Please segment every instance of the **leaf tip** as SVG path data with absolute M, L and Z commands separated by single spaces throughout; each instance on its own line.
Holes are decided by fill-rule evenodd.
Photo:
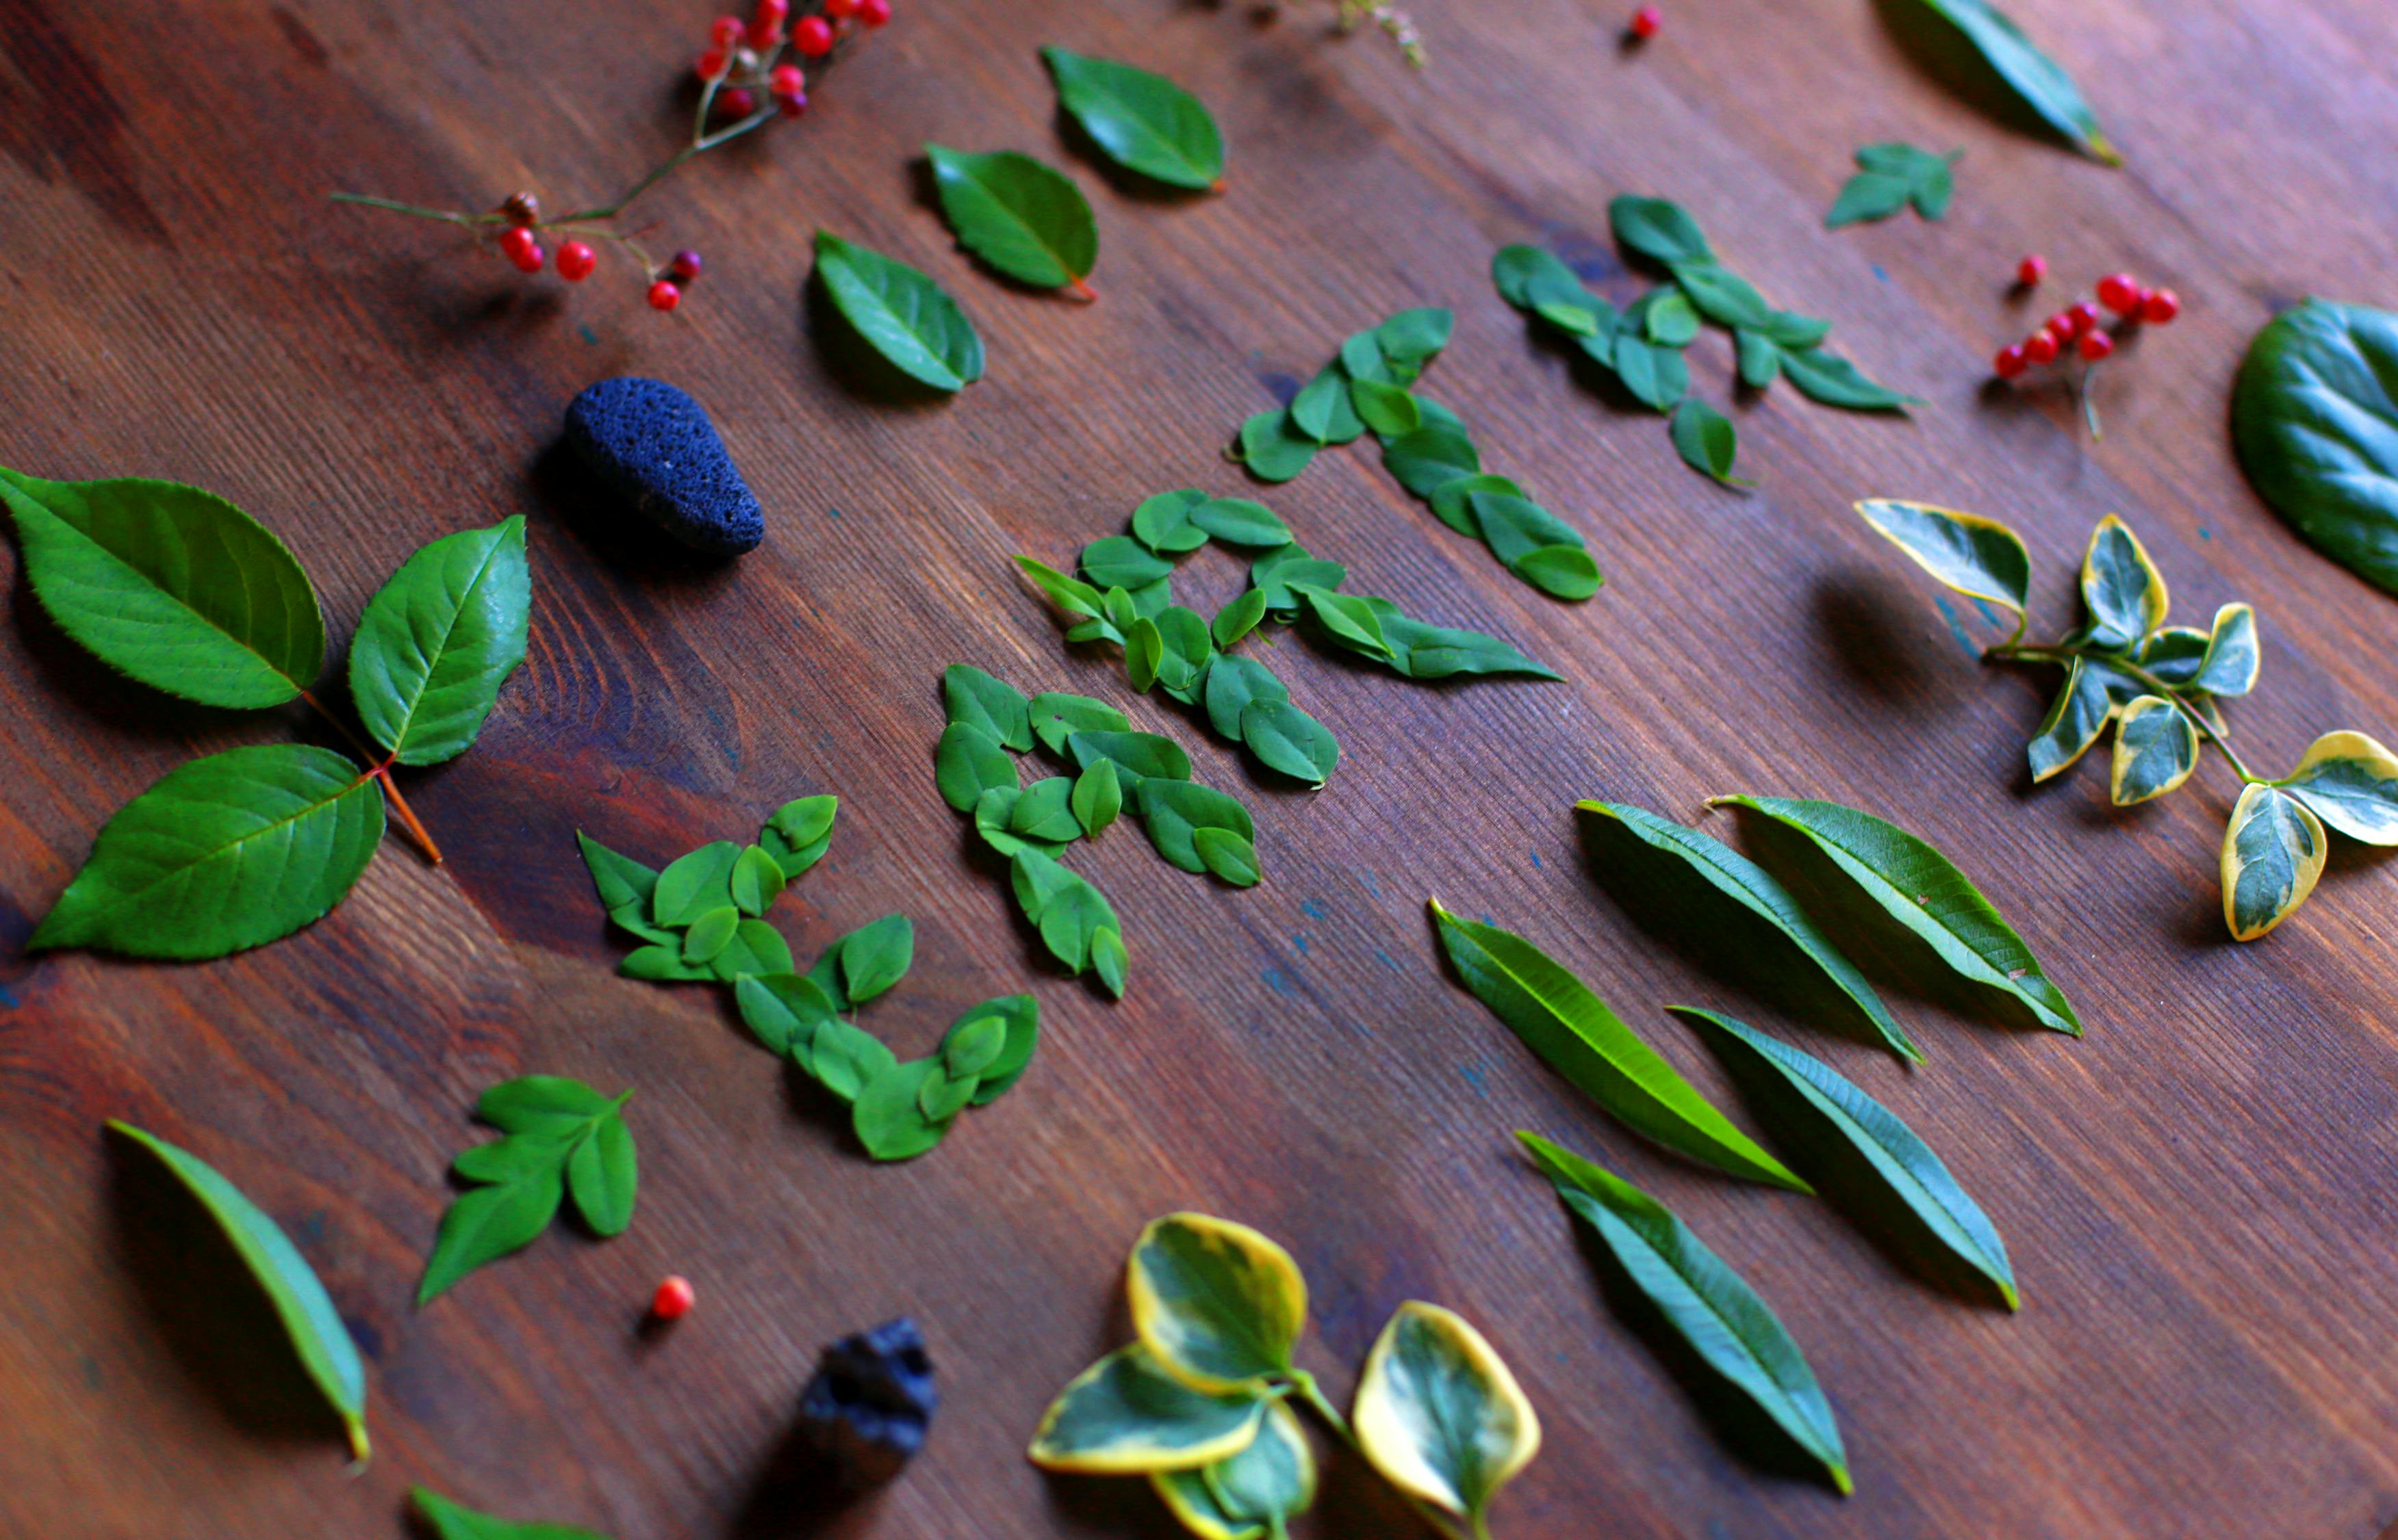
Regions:
M 1843 1497 L 1852 1495 L 1854 1489 L 1853 1480 L 1844 1462 L 1833 1461 L 1826 1463 L 1826 1468 L 1837 1493 Z

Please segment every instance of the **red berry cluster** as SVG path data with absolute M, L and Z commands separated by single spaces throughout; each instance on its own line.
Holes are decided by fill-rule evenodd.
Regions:
M 2106 275 L 2097 285 L 2097 301 L 2083 300 L 2053 315 L 2024 341 L 2002 349 L 1995 357 L 1993 370 L 2001 379 L 2014 381 L 2033 366 L 2054 363 L 2069 349 L 2090 365 L 2107 359 L 2117 347 L 2117 337 L 2124 328 L 2140 324 L 2163 325 L 2178 316 L 2181 302 L 2171 288 L 2146 288 L 2128 274 Z M 2045 276 L 2047 263 L 2043 258 L 2034 255 L 2024 258 L 2017 270 L 2018 285 L 2028 289 Z M 2117 315 L 2115 332 L 2102 328 L 2101 305 Z

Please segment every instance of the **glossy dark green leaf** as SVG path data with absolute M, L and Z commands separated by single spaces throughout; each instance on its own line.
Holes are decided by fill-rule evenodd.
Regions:
M 2010 642 L 2022 636 L 2028 599 L 2029 557 L 2021 539 L 2013 529 L 1996 520 L 1925 503 L 1888 499 L 1869 499 L 1853 504 L 1860 516 L 1938 581 L 1958 592 L 2001 606 L 2015 615 L 2016 624 Z
M 1071 179 L 1031 156 L 1010 151 L 974 154 L 929 143 L 925 146 L 942 211 L 963 247 L 1007 276 L 1040 288 L 1080 287 L 1097 261 L 1098 233 L 1089 204 Z
M 278 1225 L 219 1172 L 184 1150 L 128 1123 L 110 1118 L 106 1127 L 154 1155 L 201 1204 L 267 1297 L 308 1378 L 343 1423 L 354 1458 L 363 1463 L 370 1454 L 365 1424 L 365 1373 L 356 1344 L 317 1276 Z
M 931 277 L 910 266 L 821 230 L 815 235 L 816 275 L 838 310 L 865 341 L 899 370 L 937 391 L 953 392 L 980 378 L 985 365 L 982 342 L 966 316 Z
M 1925 18 L 1946 22 L 1981 57 L 2001 82 L 2028 110 L 2087 155 L 2108 165 L 2119 165 L 2122 159 L 2100 130 L 2092 110 L 2063 68 L 2030 42 L 2014 22 L 1986 0 L 1901 0 L 1901 4 Z
M 2089 657 L 2077 657 L 2068 666 L 2066 679 L 2028 748 L 2028 759 L 2034 782 L 2043 782 L 2064 772 L 2084 754 L 2121 708 L 2145 691 L 2120 674 Z
M 412 1502 L 436 1540 L 608 1540 L 608 1536 L 570 1525 L 541 1522 L 518 1523 L 465 1508 L 420 1485 L 412 1490 Z
M 1640 842 L 1674 857 L 1706 884 L 1757 916 L 1789 941 L 1870 1020 L 1885 1043 L 1905 1059 L 1921 1063 L 1922 1057 L 1868 983 L 1812 920 L 1777 879 L 1722 842 L 1637 807 L 1594 800 L 1576 802 L 1577 810 L 1613 819 Z
M 2225 918 L 2234 940 L 2245 942 L 2264 936 L 2306 901 L 2321 874 L 2328 853 L 2323 824 L 2308 806 L 2274 786 L 2252 783 L 2243 788 L 2228 823 L 2219 858 Z
M 1254 823 L 1246 808 L 1231 795 L 1192 781 L 1152 778 L 1138 787 L 1138 806 L 1145 828 L 1160 854 L 1172 864 L 1192 874 L 1204 874 L 1210 868 L 1193 844 L 1195 832 L 1206 827 L 1228 830 L 1247 840 L 1255 837 Z
M 281 704 L 313 685 L 321 667 L 326 635 L 317 597 L 303 570 L 277 538 L 238 508 L 213 494 L 178 483 L 133 478 L 56 483 L 0 468 L 0 497 L 17 524 L 28 583 L 59 627 L 111 667 L 154 688 L 206 704 L 242 709 Z
M 1067 746 L 1078 767 L 1085 770 L 1101 758 L 1114 761 L 1126 795 L 1137 795 L 1143 780 L 1152 777 L 1189 781 L 1192 769 L 1187 754 L 1171 740 L 1153 733 L 1125 730 L 1087 730 L 1070 734 Z
M 97 834 L 91 855 L 26 943 L 29 951 L 84 946 L 132 956 L 191 959 L 219 957 L 278 939 L 323 917 L 346 895 L 376 850 L 385 824 L 382 791 L 345 756 L 314 745 L 288 743 L 236 748 L 178 767 L 119 810 Z
M 1731 422 L 1713 407 L 1694 397 L 1687 397 L 1676 407 L 1670 424 L 1670 434 L 1677 452 L 1687 464 L 1724 485 L 1739 487 L 1753 485 L 1731 475 L 1737 450 L 1736 433 Z
M 355 703 L 370 737 L 402 764 L 427 765 L 453 757 L 475 742 L 503 684 L 525 656 L 530 599 L 523 516 L 517 515 L 490 529 L 463 531 L 436 541 L 411 556 L 368 604 L 350 646 L 348 677 Z
M 1192 95 L 1161 75 L 1115 61 L 1074 53 L 1053 45 L 1041 50 L 1057 83 L 1060 102 L 1108 157 L 1128 169 L 1178 187 L 1204 191 L 1212 188 L 1223 176 L 1224 151 L 1217 127 L 1204 106 Z
M 1128 719 L 1115 707 L 1089 697 L 1059 692 L 1046 692 L 1033 696 L 1029 705 L 1029 716 L 1034 734 L 1052 754 L 1067 754 L 1067 742 L 1074 732 L 1085 730 L 1122 731 L 1129 728 Z
M 2320 735 L 2310 746 L 2292 773 L 2275 783 L 2328 826 L 2360 841 L 2380 846 L 2398 844 L 2398 757 L 2375 739 L 2359 732 L 2341 730 Z
M 2195 689 L 2218 696 L 2242 696 L 2253 690 L 2259 672 L 2260 653 L 2255 613 L 2248 604 L 2234 602 L 2219 607 L 2214 618 L 2203 652 L 2192 682 Z
M 1583 536 L 1543 507 L 1523 496 L 1495 491 L 1478 491 L 1466 498 L 1481 537 L 1502 562 L 1513 567 L 1533 552 L 1560 544 L 1578 549 L 1583 545 Z
M 1314 787 L 1322 787 L 1338 764 L 1340 746 L 1330 731 L 1311 716 L 1287 701 L 1254 699 L 1243 708 L 1238 739 L 1265 767 Z
M 653 894 L 653 917 L 659 925 L 676 930 L 690 925 L 706 913 L 732 904 L 730 877 L 742 848 L 729 841 L 714 841 L 678 858 L 661 872 Z
M 638 1186 L 638 1168 L 634 1142 L 622 1118 L 613 1113 L 601 1118 L 574 1149 L 566 1165 L 567 1187 L 579 1213 L 594 1232 L 605 1238 L 621 1234 L 628 1225 L 634 1212 Z
M 925 1059 L 896 1064 L 876 1074 L 856 1095 L 852 1105 L 853 1128 L 861 1145 L 873 1159 L 887 1161 L 904 1160 L 926 1153 L 937 1145 L 948 1130 L 949 1120 L 931 1118 L 924 1111 L 921 1102 L 927 1085 L 943 1077 L 937 1060 Z
M 1609 208 L 1610 228 L 1616 239 L 1626 248 L 1668 267 L 1677 262 L 1712 260 L 1712 251 L 1695 221 L 1677 206 L 1665 199 L 1622 195 L 1611 200 Z
M 1920 404 L 1920 399 L 1897 393 L 1868 379 L 1848 360 L 1813 347 L 1784 348 L 1781 371 L 1798 390 L 1820 404 L 1857 410 L 1904 410 L 1910 405 Z
M 1116 820 L 1123 806 L 1122 781 L 1113 760 L 1102 758 L 1083 771 L 1073 784 L 1070 799 L 1071 813 L 1085 835 L 1096 835 Z
M 965 723 L 981 729 L 1003 746 L 1018 753 L 1031 751 L 1034 742 L 1029 719 L 1027 697 L 1009 684 L 978 668 L 964 664 L 952 664 L 944 669 L 942 684 L 948 723 Z
M 2305 539 L 2330 558 L 2386 590 L 2398 593 L 2398 313 L 2311 298 L 2277 315 L 2253 340 L 2238 373 L 2232 402 L 2233 440 L 2243 469 L 2264 501 Z
M 1705 1363 L 1747 1397 L 1826 1470 L 1836 1489 L 1844 1495 L 1853 1489 L 1836 1418 L 1804 1357 L 1772 1311 L 1734 1270 L 1709 1250 L 1665 1206 L 1612 1173 L 1527 1132 L 1519 1139 L 1569 1211 L 1592 1228 L 1639 1289 Z
M 1016 788 L 1019 783 L 1017 763 L 998 740 L 983 729 L 965 722 L 956 722 L 944 729 L 936 745 L 936 783 L 945 801 L 956 811 L 970 812 L 984 793 L 994 788 Z
M 1519 308 L 1532 309 L 1545 299 L 1571 296 L 1584 288 L 1581 279 L 1565 262 L 1542 248 L 1526 245 L 1509 245 L 1493 253 L 1491 270 L 1494 286 L 1503 300 Z

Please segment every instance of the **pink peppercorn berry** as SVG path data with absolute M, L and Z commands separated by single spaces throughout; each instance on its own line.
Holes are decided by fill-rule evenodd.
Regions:
M 2070 317 L 2075 336 L 2088 336 L 2098 328 L 2101 318 L 2098 307 L 2090 301 L 2083 301 L 2071 307 L 2067 314 Z
M 2022 375 L 2028 367 L 2026 346 L 2020 342 L 2004 348 L 1996 355 L 1993 365 L 1994 373 L 2001 380 L 2013 380 Z
M 703 82 L 714 81 L 723 75 L 727 68 L 729 56 L 725 49 L 712 48 L 699 56 L 694 66 L 696 75 Z
M 652 284 L 647 291 L 647 301 L 652 308 L 663 312 L 670 312 L 679 304 L 680 298 L 680 288 L 671 281 L 662 278 Z
M 869 29 L 879 29 L 891 20 L 892 10 L 890 0 L 860 0 L 857 9 L 858 20 Z
M 556 267 L 560 277 L 571 283 L 580 282 L 593 272 L 596 266 L 596 253 L 590 245 L 581 240 L 570 239 L 561 243 L 556 254 Z
M 821 58 L 831 50 L 833 40 L 830 26 L 822 16 L 809 16 L 799 21 L 792 29 L 792 45 L 801 55 L 807 58 Z
M 672 1321 L 687 1314 L 695 1303 L 695 1292 L 690 1282 L 679 1274 L 666 1278 L 659 1285 L 651 1300 L 650 1314 L 659 1321 Z
M 2016 268 L 2016 281 L 2019 286 L 2028 288 L 2035 287 L 2041 283 L 2046 275 L 2048 267 L 2045 258 L 2037 254 L 2024 256 Z
M 710 26 L 709 42 L 714 49 L 730 50 L 743 39 L 744 24 L 737 16 L 726 15 L 718 18 Z
M 780 38 L 783 27 L 789 11 L 789 0 L 758 0 L 747 33 L 750 47 L 762 50 L 772 47 Z
M 1663 19 L 1661 9 L 1653 5 L 1644 5 L 1635 11 L 1628 24 L 1627 33 L 1634 41 L 1645 42 L 1652 38 L 1662 30 Z
M 2102 329 L 2094 328 L 2080 335 L 2077 345 L 2080 355 L 2086 362 L 2095 363 L 2108 357 L 2115 349 L 2115 340 Z
M 2022 345 L 2026 358 L 2031 363 L 2043 365 L 2053 362 L 2059 355 L 2061 344 L 2058 335 L 2048 328 L 2044 327 L 2030 335 Z
M 680 286 L 688 286 L 699 276 L 704 267 L 703 258 L 695 250 L 685 248 L 674 253 L 665 271 L 665 276 Z
M 2143 300 L 2139 308 L 2139 318 L 2146 323 L 2162 325 L 2172 322 L 2180 313 L 2180 302 L 2176 294 L 2169 288 L 2159 288 L 2148 293 Z
M 512 226 L 502 234 L 499 244 L 505 258 L 520 271 L 528 274 L 538 273 L 546 262 L 546 253 L 531 228 L 523 226 Z
M 2127 274 L 2118 273 L 2102 277 L 2097 286 L 2098 300 L 2108 310 L 2120 315 L 2129 316 L 2139 308 L 2144 291 L 2135 279 Z
M 741 87 L 721 89 L 714 100 L 713 110 L 718 118 L 732 120 L 748 117 L 756 109 L 755 98 L 748 89 Z

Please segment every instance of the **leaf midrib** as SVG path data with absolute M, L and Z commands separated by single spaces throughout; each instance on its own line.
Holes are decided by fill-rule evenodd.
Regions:
M 465 585 L 442 634 L 439 646 L 430 658 L 415 690 L 408 696 L 399 729 L 394 735 L 399 742 L 387 745 L 396 756 L 407 747 L 409 736 L 415 725 L 416 712 L 430 686 L 432 679 L 450 649 L 450 644 L 474 597 L 487 576 L 504 541 L 504 537 L 492 541 L 487 548 L 471 579 Z
M 96 916 L 113 916 L 132 901 L 145 898 L 155 890 L 256 839 L 263 837 L 336 804 L 361 789 L 371 777 L 363 773 L 338 791 L 294 812 L 207 850 L 201 857 L 173 868 L 138 889 L 124 891 L 118 901 L 91 912 Z M 221 808 L 231 804 L 217 803 L 201 805 Z

